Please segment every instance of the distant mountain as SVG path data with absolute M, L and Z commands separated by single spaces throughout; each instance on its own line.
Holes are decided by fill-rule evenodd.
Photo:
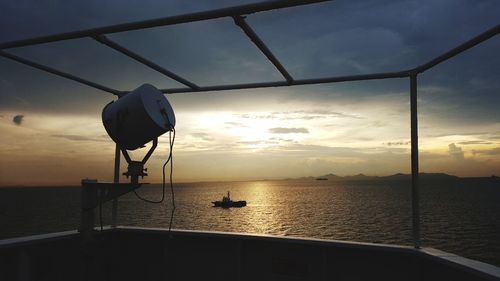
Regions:
M 342 178 L 334 174 L 331 173 L 326 175 L 321 176 L 314 178 L 317 180 L 336 180 L 340 178 Z
M 378 180 L 381 178 L 377 176 L 367 176 L 361 173 L 353 176 L 348 176 L 342 177 L 343 180 L 352 181 L 369 181 Z
M 350 176 L 339 176 L 332 173 L 316 177 L 305 177 L 295 179 L 297 180 L 310 180 L 314 179 L 318 180 L 341 181 L 347 182 L 348 181 L 353 181 L 357 182 L 364 181 L 385 181 L 383 182 L 392 181 L 411 181 L 411 174 L 406 174 L 398 173 L 393 175 L 385 176 L 368 176 L 360 173 L 356 175 Z M 425 181 L 451 181 L 460 179 L 459 177 L 442 173 L 420 173 L 419 175 L 420 180 Z
M 456 176 L 450 175 L 443 173 L 420 173 L 420 178 L 423 180 L 456 180 L 460 179 L 460 178 Z

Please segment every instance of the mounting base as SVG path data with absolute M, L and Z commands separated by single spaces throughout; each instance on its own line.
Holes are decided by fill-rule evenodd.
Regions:
M 95 180 L 82 180 L 81 205 L 81 223 L 79 231 L 83 234 L 91 234 L 94 230 L 94 209 L 103 203 L 110 201 L 119 197 L 140 187 L 143 184 L 121 183 L 100 183 Z

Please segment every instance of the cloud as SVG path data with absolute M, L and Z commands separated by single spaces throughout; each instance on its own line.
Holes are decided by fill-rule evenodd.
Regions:
M 253 145 L 266 144 L 266 145 L 273 144 L 271 145 L 279 144 L 279 142 L 277 141 L 267 140 L 265 141 L 240 141 L 236 142 L 239 144 L 246 145 Z
M 496 132 L 494 133 L 488 133 L 486 137 L 485 138 L 489 140 L 500 140 L 500 132 Z
M 379 120 L 377 121 L 372 122 L 371 126 L 378 128 L 381 128 L 386 126 L 388 124 L 385 124 L 385 122 Z
M 474 141 L 468 141 L 458 142 L 458 144 L 465 145 L 482 144 L 492 144 L 491 142 L 485 141 L 476 140 Z
M 269 131 L 270 133 L 275 134 L 282 134 L 299 133 L 309 133 L 309 130 L 306 128 L 287 128 L 277 127 L 275 128 L 270 128 Z
M 395 142 L 390 142 L 382 143 L 388 146 L 403 146 L 408 145 L 412 142 L 408 141 L 393 141 Z
M 246 128 L 249 127 L 244 124 L 239 122 L 225 122 L 224 124 L 235 127 L 241 127 Z
M 500 147 L 495 147 L 497 148 L 490 149 L 476 150 L 472 150 L 472 152 L 475 156 L 475 154 L 492 155 L 500 155 Z
M 99 142 L 106 141 L 105 137 L 107 137 L 108 136 L 92 137 L 77 135 L 59 134 L 53 134 L 52 137 L 61 138 L 62 138 L 73 141 L 94 141 Z
M 206 141 L 213 141 L 214 139 L 214 138 L 205 133 L 192 133 L 191 135 L 192 137 L 200 139 Z
M 296 142 L 292 139 L 277 138 L 271 137 L 273 138 L 269 138 L 269 140 L 274 141 L 290 142 Z
M 275 119 L 274 113 L 270 113 L 272 114 L 234 114 L 237 116 L 241 118 L 250 119 Z
M 320 115 L 327 117 L 347 118 L 362 119 L 362 117 L 358 115 L 350 114 L 342 112 L 331 111 L 327 110 L 301 110 L 297 111 L 292 111 L 291 113 L 299 114 Z
M 23 121 L 24 115 L 17 115 L 13 117 L 12 122 L 16 124 L 17 125 L 21 125 Z
M 425 137 L 440 138 L 448 137 L 467 136 L 474 136 L 479 137 L 483 135 L 488 135 L 491 133 L 480 131 L 476 132 L 469 132 L 451 133 L 432 134 L 426 134 Z
M 464 159 L 464 152 L 463 152 L 461 147 L 456 146 L 455 143 L 452 143 L 448 145 L 449 149 L 448 151 L 449 155 L 456 159 L 460 160 Z
M 245 114 L 235 114 L 236 117 L 247 119 L 269 119 L 292 120 L 310 120 L 330 118 L 344 118 L 359 119 L 363 119 L 363 117 L 354 114 L 350 114 L 342 112 L 331 111 L 329 110 L 316 109 L 312 110 L 306 110 L 284 111 L 278 111 L 267 113 Z M 226 124 L 232 123 L 234 122 L 226 122 Z
M 346 118 L 361 119 L 363 118 L 357 115 L 340 112 L 318 109 L 312 110 L 300 110 L 292 111 L 272 112 L 271 115 L 264 116 L 260 117 L 274 118 L 278 118 L 282 120 L 310 120 L 330 118 Z

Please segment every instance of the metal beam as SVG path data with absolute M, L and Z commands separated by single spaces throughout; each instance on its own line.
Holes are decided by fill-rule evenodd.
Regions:
M 123 54 L 161 73 L 170 78 L 191 88 L 194 89 L 198 88 L 198 86 L 191 82 L 164 68 L 153 62 L 137 54 L 122 46 L 103 35 L 100 35 L 93 37 L 95 40 Z
M 8 53 L 4 51 L 0 50 L 0 56 L 4 57 L 9 59 L 32 67 L 37 69 L 42 70 L 55 75 L 69 79 L 91 87 L 107 92 L 111 93 L 120 97 L 124 92 L 107 87 L 85 79 L 76 76 L 56 69 L 49 67 L 18 56 Z
M 358 75 L 344 76 L 322 78 L 294 80 L 292 84 L 290 84 L 286 81 L 263 82 L 259 83 L 250 83 L 226 85 L 206 86 L 201 86 L 195 90 L 188 88 L 176 88 L 162 89 L 161 91 L 166 94 L 197 92 L 222 91 L 231 90 L 251 89 L 256 88 L 265 88 L 303 85 L 307 85 L 331 83 L 335 83 L 353 81 L 375 80 L 380 79 L 400 78 L 409 77 L 409 71 L 401 71 L 399 72 L 379 73 Z
M 121 152 L 120 148 L 118 144 L 115 144 L 115 151 L 114 172 L 114 178 L 113 183 L 118 184 L 120 180 L 120 168 Z M 116 227 L 117 225 L 118 202 L 118 197 L 113 199 L 112 203 L 112 207 L 111 216 L 112 217 L 111 222 L 111 227 Z
M 292 84 L 294 79 L 292 77 L 268 48 L 262 40 L 258 36 L 250 26 L 248 25 L 243 16 L 234 16 L 233 18 L 236 25 L 238 25 L 243 31 L 250 39 L 268 59 L 284 77 L 287 80 L 288 84 Z
M 276 0 L 272 1 L 267 1 L 212 10 L 185 14 L 167 17 L 108 26 L 83 30 L 38 37 L 1 43 L 0 44 L 0 49 L 4 49 L 53 42 L 65 40 L 82 38 L 87 37 L 92 37 L 103 34 L 107 34 L 134 30 L 192 22 L 214 19 L 225 17 L 231 17 L 237 15 L 242 15 L 303 5 L 321 2 L 325 2 L 330 0 Z
M 462 44 L 450 50 L 431 60 L 426 63 L 419 66 L 412 70 L 412 72 L 417 73 L 422 73 L 427 70 L 455 56 L 483 42 L 500 33 L 500 24 L 492 28 L 465 42 Z
M 420 246 L 420 220 L 419 197 L 419 160 L 418 137 L 418 126 L 417 103 L 417 75 L 413 73 L 410 77 L 410 108 L 411 130 L 411 173 L 412 203 L 413 233 L 414 247 L 418 249 Z

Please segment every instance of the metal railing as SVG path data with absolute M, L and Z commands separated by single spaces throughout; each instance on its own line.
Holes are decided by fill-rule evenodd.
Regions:
M 418 124 L 417 101 L 417 76 L 431 68 L 495 36 L 500 32 L 500 24 L 495 26 L 458 46 L 414 68 L 395 72 L 376 73 L 355 75 L 323 77 L 308 79 L 295 79 L 290 74 L 245 20 L 246 16 L 250 14 L 322 2 L 330 2 L 323 0 L 275 0 L 206 11 L 108 26 L 7 42 L 0 43 L 0 56 L 74 81 L 120 97 L 128 92 L 111 88 L 24 58 L 17 56 L 5 51 L 7 49 L 81 38 L 91 38 L 186 86 L 182 88 L 169 88 L 160 90 L 166 94 L 218 91 L 292 86 L 299 85 L 309 85 L 355 81 L 388 79 L 397 78 L 409 78 L 410 87 L 411 156 L 413 239 L 415 248 L 420 248 L 419 176 Z M 208 20 L 231 17 L 234 22 L 285 78 L 281 81 L 218 85 L 212 86 L 200 86 L 149 60 L 106 37 L 109 34 L 156 27 Z M 118 147 L 115 154 L 115 166 L 114 181 L 119 182 L 119 169 L 120 155 Z M 116 225 L 116 214 L 117 202 L 113 201 L 113 224 Z

